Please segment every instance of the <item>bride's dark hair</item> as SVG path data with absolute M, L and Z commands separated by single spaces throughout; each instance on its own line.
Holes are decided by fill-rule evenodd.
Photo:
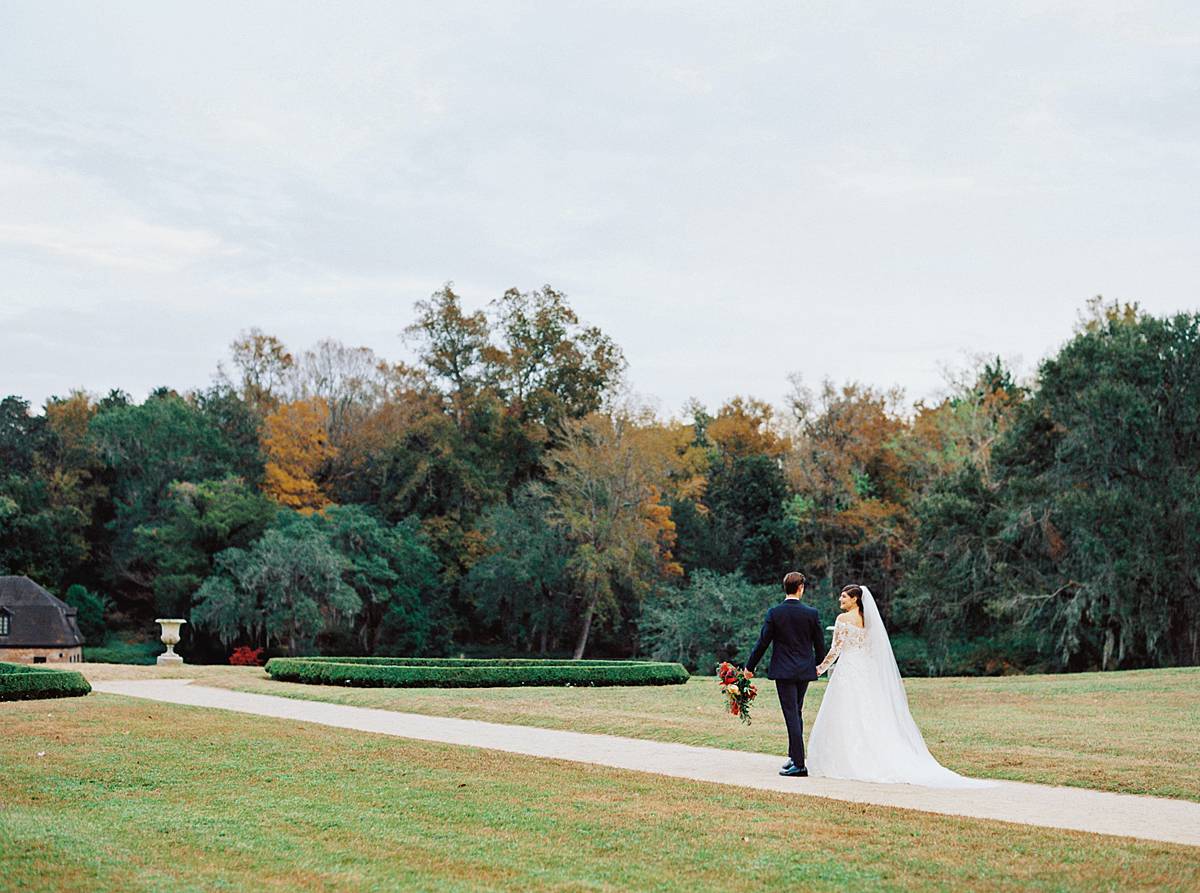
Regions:
M 863 609 L 863 591 L 861 587 L 851 583 L 843 588 L 842 593 L 851 596 L 855 601 L 856 607 L 861 617 L 865 621 L 865 617 Z

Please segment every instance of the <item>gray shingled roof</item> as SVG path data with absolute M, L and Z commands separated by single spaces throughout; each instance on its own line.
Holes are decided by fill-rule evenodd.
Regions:
M 25 576 L 0 576 L 0 609 L 9 615 L 9 635 L 0 637 L 0 655 L 4 648 L 71 647 L 84 644 L 76 620 L 76 610 Z

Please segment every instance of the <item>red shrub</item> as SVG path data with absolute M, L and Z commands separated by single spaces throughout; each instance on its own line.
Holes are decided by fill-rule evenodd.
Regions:
M 262 655 L 264 648 L 258 648 L 252 649 L 247 646 L 240 646 L 233 651 L 229 658 L 230 665 L 249 666 L 259 666 L 263 665 Z

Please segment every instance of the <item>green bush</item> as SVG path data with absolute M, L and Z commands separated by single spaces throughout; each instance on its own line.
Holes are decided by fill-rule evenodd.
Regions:
M 112 602 L 106 595 L 92 592 L 80 584 L 74 584 L 67 589 L 63 599 L 67 604 L 77 609 L 77 625 L 85 641 L 102 642 L 107 638 L 108 633 L 104 616 L 111 610 Z
M 82 696 L 91 692 L 91 686 L 80 673 L 27 665 L 0 663 L 0 701 Z
M 890 638 L 893 650 L 901 675 L 905 677 L 934 675 L 934 664 L 929 652 L 928 644 L 920 637 L 905 633 L 898 633 Z
M 85 662 L 102 663 L 148 665 L 156 664 L 157 656 L 165 649 L 160 642 L 135 642 L 110 641 L 103 646 L 97 647 L 83 646 L 83 654 Z
M 685 683 L 690 677 L 681 664 L 644 661 L 586 661 L 519 659 L 461 659 L 304 657 L 300 658 L 273 658 L 267 663 L 266 671 L 277 680 L 316 684 L 373 687 L 453 687 L 661 685 Z
M 703 675 L 710 674 L 716 664 L 725 659 L 739 664 L 749 653 L 757 639 L 766 611 L 784 597 L 778 585 L 758 585 L 750 583 L 739 573 L 721 575 L 707 570 L 697 570 L 687 588 L 672 590 L 647 600 L 641 622 L 641 637 L 651 656 L 661 660 L 674 660 Z
M 940 661 L 939 671 L 943 675 L 966 676 L 995 676 L 1037 671 L 1043 668 L 1038 665 L 1038 652 L 1033 634 L 1017 629 L 992 636 L 947 641 L 938 654 Z

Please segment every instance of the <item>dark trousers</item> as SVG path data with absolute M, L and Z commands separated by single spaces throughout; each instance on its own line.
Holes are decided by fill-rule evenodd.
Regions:
M 805 754 L 803 736 L 802 706 L 809 682 L 805 680 L 782 680 L 774 680 L 788 732 L 788 755 L 795 765 L 799 767 L 805 766 Z

